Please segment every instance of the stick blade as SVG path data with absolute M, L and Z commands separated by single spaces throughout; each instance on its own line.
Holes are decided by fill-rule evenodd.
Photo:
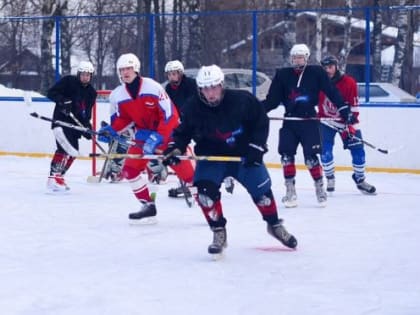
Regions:
M 102 176 L 94 176 L 92 175 L 87 177 L 87 182 L 90 183 L 100 183 L 102 178 L 100 177 Z
M 24 91 L 23 96 L 24 101 L 27 106 L 30 107 L 32 103 L 32 99 L 31 92 L 29 91 Z

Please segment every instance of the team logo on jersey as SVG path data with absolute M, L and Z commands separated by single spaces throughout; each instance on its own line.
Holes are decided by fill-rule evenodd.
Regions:
M 227 143 L 229 145 L 234 145 L 236 141 L 236 136 L 237 136 L 243 133 L 243 131 L 242 127 L 239 127 L 239 128 L 231 132 L 226 132 L 224 133 L 218 130 L 216 130 L 216 135 L 215 135 L 217 139 L 220 139 Z
M 321 105 L 324 112 L 326 116 L 333 117 L 339 116 L 337 110 L 336 106 L 326 97 L 324 101 Z
M 80 103 L 78 105 L 78 109 L 81 116 L 81 117 L 86 118 L 86 109 L 87 107 L 85 102 L 84 101 L 80 101 Z
M 295 101 L 300 95 L 301 94 L 297 91 L 293 89 L 290 93 L 288 97 L 290 99 L 288 100 Z
M 169 98 L 166 92 L 163 92 L 159 94 L 159 101 L 161 101 L 165 100 Z
M 299 96 L 295 98 L 295 102 L 297 103 L 299 102 L 304 103 L 308 103 L 309 101 L 309 96 L 307 95 L 299 95 Z

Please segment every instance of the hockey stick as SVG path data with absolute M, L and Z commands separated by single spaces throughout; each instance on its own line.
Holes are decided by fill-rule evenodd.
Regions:
M 107 157 L 111 159 L 125 158 L 134 159 L 159 159 L 161 160 L 165 158 L 165 156 L 160 154 L 144 154 L 146 155 L 138 154 L 122 154 L 116 153 L 112 154 L 95 154 L 91 153 L 93 154 L 89 154 L 89 157 L 100 157 L 105 158 Z M 243 158 L 234 156 L 198 156 L 182 155 L 178 155 L 177 158 L 181 160 L 187 160 L 208 161 L 231 162 L 241 162 Z
M 277 120 L 288 121 L 286 120 L 295 121 L 335 121 L 339 121 L 343 120 L 341 118 L 337 118 L 319 117 L 269 117 L 269 120 Z
M 90 175 L 87 178 L 87 182 L 90 183 L 100 183 L 102 180 L 106 171 L 107 167 L 109 163 L 109 159 L 106 159 L 102 167 L 100 175 L 97 178 L 96 174 Z M 108 152 L 97 142 L 95 138 L 92 138 L 92 140 L 97 147 L 103 154 L 107 154 L 111 152 L 112 144 L 110 147 L 109 152 Z M 78 125 L 81 127 L 85 127 L 77 118 L 72 112 L 69 112 L 69 115 L 76 123 Z
M 81 127 L 85 127 L 84 126 L 71 111 L 69 114 L 69 115 L 76 123 L 78 125 Z M 103 154 L 107 154 L 107 151 L 95 140 L 97 139 L 92 139 L 92 140 L 99 149 Z
M 99 177 L 97 176 L 91 175 L 93 176 L 88 176 L 87 181 L 87 182 L 92 183 L 100 183 L 106 174 L 108 173 L 109 165 L 111 161 L 112 160 L 108 157 L 106 157 L 99 175 Z M 106 155 L 108 155 L 115 150 L 118 143 L 117 141 L 111 141 L 111 143 L 109 146 L 108 154 L 107 152 Z
M 42 120 L 51 122 L 56 124 L 60 126 L 76 130 L 98 136 L 102 134 L 91 129 L 84 127 L 79 126 L 74 124 L 58 120 L 57 120 L 44 116 L 41 115 L 36 112 L 34 112 L 30 113 L 30 117 L 31 116 Z M 114 136 L 108 135 L 109 138 L 123 144 L 126 144 L 134 146 L 140 146 L 135 141 L 125 140 L 127 139 L 122 139 L 118 136 Z
M 193 198 L 192 193 L 190 189 L 183 180 L 179 179 L 181 189 L 183 190 L 184 196 L 185 201 L 188 207 L 191 208 L 193 204 Z
M 327 122 L 323 121 L 321 121 L 321 123 L 337 131 L 338 132 L 343 133 L 341 132 L 346 132 L 350 138 L 355 140 L 361 142 L 367 146 L 381 153 L 385 154 L 389 154 L 390 152 L 389 150 L 380 148 L 363 139 L 352 134 L 347 130 L 346 129 L 337 127 L 332 125 Z

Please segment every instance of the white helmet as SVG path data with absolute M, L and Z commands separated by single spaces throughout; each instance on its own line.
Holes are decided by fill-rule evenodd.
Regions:
M 197 74 L 196 81 L 198 88 L 202 88 L 207 87 L 216 86 L 220 84 L 223 85 L 224 81 L 224 74 L 220 67 L 216 65 L 211 65 L 209 66 L 204 66 L 200 68 Z
M 137 56 L 131 53 L 126 53 L 128 54 L 123 54 L 118 58 L 116 66 L 118 76 L 120 76 L 119 71 L 122 68 L 127 68 L 131 67 L 133 68 L 135 72 L 140 73 L 140 65 L 141 67 L 140 61 L 137 57 Z
M 92 74 L 94 73 L 94 68 L 93 64 L 89 61 L 81 61 L 78 66 L 77 69 L 77 71 L 78 73 L 85 72 Z
M 291 48 L 290 52 L 290 56 L 304 56 L 306 61 L 308 60 L 310 55 L 310 51 L 307 45 L 305 44 L 296 44 Z
M 166 73 L 172 71 L 178 71 L 183 73 L 184 71 L 184 67 L 182 63 L 178 60 L 174 60 L 167 62 L 167 64 L 165 66 L 165 71 Z

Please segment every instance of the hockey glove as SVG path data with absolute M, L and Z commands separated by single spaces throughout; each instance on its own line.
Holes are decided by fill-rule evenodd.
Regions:
M 146 140 L 143 146 L 143 150 L 144 154 L 154 154 L 156 148 L 162 143 L 163 139 L 163 138 L 160 134 L 156 132 L 152 132 L 148 138 Z
M 111 125 L 106 125 L 99 129 L 98 134 L 98 141 L 100 141 L 106 143 L 110 143 L 111 140 L 119 137 L 117 133 L 112 127 Z
M 59 106 L 60 106 L 62 114 L 69 115 L 71 111 L 72 104 L 72 100 L 66 98 L 56 104 Z
M 83 131 L 82 136 L 88 140 L 91 140 L 92 138 L 92 134 L 88 132 L 84 132 Z M 87 122 L 83 123 L 84 127 L 88 129 L 92 130 L 92 124 L 91 126 L 90 122 Z
M 245 167 L 252 167 L 259 166 L 263 164 L 263 156 L 267 151 L 268 150 L 264 147 L 260 146 L 253 143 L 249 143 L 248 151 L 245 157 L 244 158 L 243 163 Z
M 348 139 L 346 138 L 351 138 L 355 135 L 357 130 L 352 126 L 354 125 L 346 125 L 341 133 L 341 136 L 343 140 Z
M 342 106 L 338 107 L 338 111 L 340 116 L 343 120 L 345 124 L 350 124 L 354 123 L 354 118 L 352 112 L 351 113 L 350 108 L 349 104 L 345 103 Z
M 163 156 L 163 161 L 162 161 L 165 166 L 176 165 L 180 163 L 180 159 L 177 156 L 182 154 L 181 150 L 173 143 L 171 143 L 165 151 L 164 149 Z

